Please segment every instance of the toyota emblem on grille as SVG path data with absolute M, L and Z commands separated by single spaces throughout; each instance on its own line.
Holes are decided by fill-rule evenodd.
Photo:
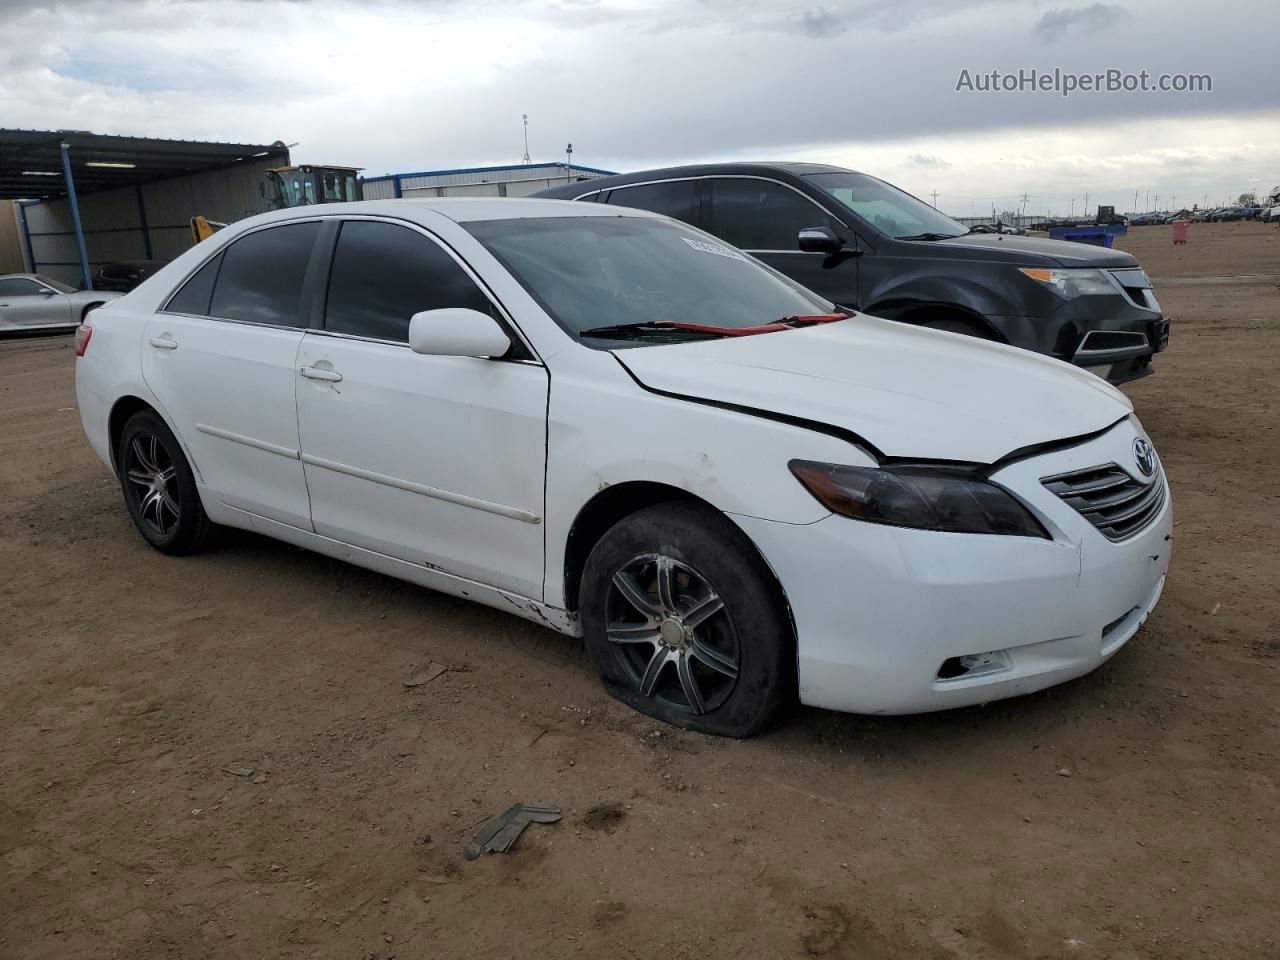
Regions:
M 1152 446 L 1146 439 L 1140 437 L 1133 440 L 1133 452 L 1136 465 L 1143 476 L 1150 477 L 1155 473 L 1155 456 Z

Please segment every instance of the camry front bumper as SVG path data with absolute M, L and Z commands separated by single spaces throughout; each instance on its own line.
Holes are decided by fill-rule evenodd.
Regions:
M 1159 599 L 1169 562 L 1172 522 L 1169 496 L 1142 530 L 1116 543 L 1040 483 L 1043 477 L 1114 463 L 1133 473 L 1132 442 L 1141 433 L 1127 420 L 1103 436 L 1070 449 L 1011 464 L 992 476 L 1023 499 L 1053 536 L 1049 539 L 945 533 L 889 527 L 833 516 L 805 526 L 738 516 L 733 518 L 755 542 L 781 581 L 796 625 L 800 701 L 810 705 L 857 713 L 917 713 L 975 704 L 1031 692 L 1086 674 L 1108 660 L 1130 639 Z

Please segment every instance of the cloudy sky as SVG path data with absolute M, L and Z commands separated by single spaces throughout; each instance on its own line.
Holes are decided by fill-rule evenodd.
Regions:
M 1015 207 L 1026 192 L 1028 213 L 1080 211 L 1084 201 L 1137 207 L 1222 203 L 1247 189 L 1267 192 L 1280 181 L 1280 4 L 1273 0 L 713 0 L 362 0 L 0 0 L 0 126 L 251 142 L 295 141 L 294 160 L 364 166 L 367 174 L 517 162 L 523 151 L 520 116 L 528 113 L 533 159 L 560 159 L 571 140 L 575 162 L 619 171 L 711 159 L 812 159 L 871 171 L 959 216 Z M 1082 74 L 1116 70 L 1210 74 L 1212 92 L 1083 93 L 957 91 L 961 75 L 1055 69 Z

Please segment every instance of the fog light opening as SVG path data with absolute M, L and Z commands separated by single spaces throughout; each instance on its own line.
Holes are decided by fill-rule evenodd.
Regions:
M 1002 650 L 947 658 L 939 668 L 936 679 L 940 681 L 949 681 L 972 678 L 1000 672 L 1011 668 L 1012 662 L 1006 651 Z

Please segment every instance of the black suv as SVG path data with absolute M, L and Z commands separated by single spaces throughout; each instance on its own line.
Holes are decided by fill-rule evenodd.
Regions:
M 800 163 L 764 163 L 685 166 L 581 181 L 543 191 L 536 196 L 624 205 L 656 212 L 697 226 L 748 252 L 836 304 L 886 318 L 1005 342 L 1084 366 L 1115 384 L 1152 373 L 1151 357 L 1167 345 L 1169 326 L 1152 292 L 1150 281 L 1133 256 L 1104 247 L 999 233 L 975 234 L 920 200 L 874 177 L 832 166 Z

